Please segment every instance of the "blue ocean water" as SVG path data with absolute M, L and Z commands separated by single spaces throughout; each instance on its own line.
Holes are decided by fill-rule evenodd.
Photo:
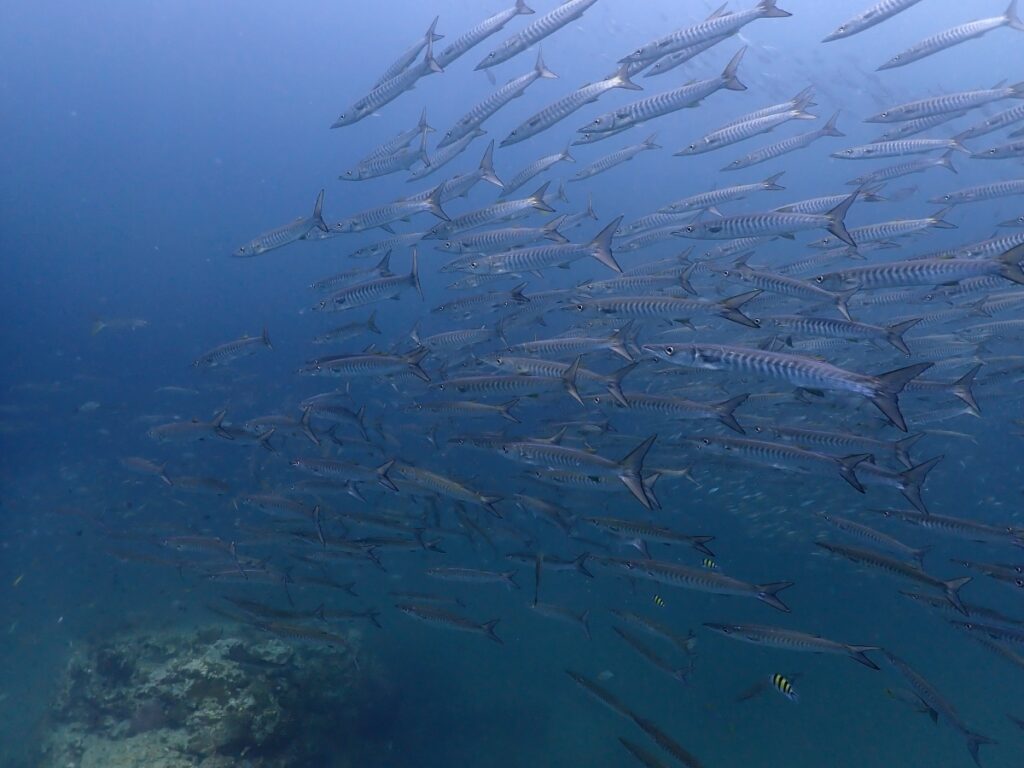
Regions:
M 710 459 L 675 436 L 741 437 L 718 425 L 622 412 L 591 384 L 583 408 L 555 386 L 514 406 L 522 423 L 414 410 L 409 406 L 449 396 L 408 375 L 335 381 L 295 373 L 310 359 L 339 353 L 411 351 L 410 335 L 494 325 L 509 309 L 454 318 L 429 311 L 455 295 L 434 240 L 417 246 L 423 291 L 375 304 L 381 333 L 327 346 L 310 340 L 333 326 L 366 318 L 371 308 L 320 314 L 310 282 L 377 261 L 348 255 L 388 235 L 378 230 L 292 244 L 248 260 L 229 256 L 243 242 L 310 212 L 318 190 L 325 188 L 325 219 L 331 223 L 473 170 L 485 148 L 544 105 L 614 71 L 620 57 L 672 30 L 699 22 L 716 9 L 708 2 L 600 0 L 540 45 L 556 80 L 540 80 L 483 124 L 487 132 L 452 163 L 414 184 L 402 173 L 354 183 L 336 179 L 381 142 L 416 123 L 424 107 L 432 127 L 428 148 L 472 105 L 533 65 L 536 46 L 493 69 L 496 84 L 472 68 L 487 51 L 555 6 L 548 0 L 355 126 L 327 129 L 439 15 L 440 48 L 505 4 L 447 1 L 430 6 L 390 0 L 380 3 L 6 3 L 0 12 L 4 114 L 0 122 L 3 343 L 0 604 L 6 660 L 0 666 L 0 766 L 50 765 L 39 754 L 60 724 L 53 708 L 75 654 L 143 632 L 259 631 L 209 610 L 227 593 L 286 608 L 378 609 L 383 630 L 359 623 L 358 653 L 389 694 L 324 751 L 331 765 L 635 765 L 617 737 L 658 749 L 635 724 L 602 706 L 565 675 L 567 667 L 595 680 L 700 758 L 702 765 L 967 766 L 964 738 L 941 717 L 935 728 L 899 673 L 876 651 L 879 672 L 832 655 L 800 654 L 733 641 L 706 630 L 704 622 L 770 624 L 891 651 L 926 677 L 973 730 L 999 742 L 979 753 L 985 767 L 1020 765 L 1020 669 L 897 590 L 928 587 L 827 553 L 817 539 L 873 548 L 820 522 L 817 511 L 855 519 L 929 551 L 924 570 L 943 580 L 972 575 L 963 599 L 1022 619 L 1021 589 L 949 560 L 1021 567 L 1020 543 L 940 535 L 871 513 L 872 508 L 912 509 L 895 488 L 873 486 L 861 497 L 834 474 Z M 792 17 L 757 20 L 671 73 L 637 80 L 644 91 L 613 90 L 530 141 L 495 150 L 495 171 L 506 181 L 529 162 L 562 149 L 595 116 L 689 81 L 715 77 L 742 45 L 742 92 L 724 91 L 602 143 L 572 148 L 577 164 L 559 164 L 511 197 L 568 179 L 585 164 L 655 133 L 662 148 L 567 189 L 555 213 L 582 212 L 590 196 L 598 217 L 564 233 L 583 243 L 620 214 L 627 223 L 681 197 L 783 173 L 784 191 L 758 193 L 720 207 L 729 216 L 850 190 L 849 178 L 917 156 L 871 161 L 834 160 L 829 153 L 872 141 L 884 127 L 863 119 L 905 101 L 1021 81 L 1020 31 L 1004 28 L 901 69 L 873 71 L 894 53 L 950 26 L 1004 12 L 1002 1 L 925 0 L 858 36 L 825 44 L 821 38 L 866 6 L 863 0 L 779 0 Z M 951 382 L 980 361 L 978 417 L 945 391 L 909 392 L 900 399 L 921 460 L 942 455 L 923 492 L 931 514 L 1021 528 L 1020 304 L 984 316 L 976 303 L 1020 288 L 1008 282 L 960 296 L 929 285 L 888 305 L 850 305 L 857 320 L 926 319 L 906 337 L 932 346 L 909 360 L 881 343 L 803 349 L 859 373 L 878 373 L 923 360 L 937 364 L 926 380 Z M 788 580 L 785 615 L 757 601 L 674 588 L 598 562 L 593 577 L 541 568 L 541 599 L 590 615 L 590 633 L 533 612 L 534 564 L 508 561 L 510 552 L 638 560 L 642 552 L 582 521 L 594 515 L 639 520 L 713 538 L 716 571 L 752 583 Z M 771 424 L 852 432 L 888 441 L 903 437 L 858 396 L 793 394 L 793 385 L 747 373 L 702 374 L 637 357 L 623 390 L 716 401 L 751 392 L 736 414 L 741 424 Z M 339 561 L 317 569 L 293 560 L 295 519 L 268 539 L 274 521 L 234 502 L 245 493 L 278 493 L 320 507 L 327 533 L 341 539 L 384 534 L 341 523 L 340 512 L 395 513 L 444 532 L 438 548 L 381 550 L 382 568 Z M 661 509 L 647 511 L 618 483 L 597 491 L 538 482 L 504 456 L 449 441 L 496 431 L 507 441 L 549 437 L 570 421 L 568 444 L 617 461 L 650 434 L 659 434 L 646 465 L 664 470 L 655 487 Z M 338 386 L 354 411 L 364 405 L 372 448 L 333 443 L 319 422 L 320 448 L 280 427 L 271 453 L 250 438 L 159 444 L 146 434 L 154 425 L 209 419 L 221 409 L 234 427 L 265 413 L 301 417 L 300 401 Z M 361 485 L 363 497 L 295 495 L 293 459 L 322 453 L 372 469 L 393 458 L 500 498 L 499 516 L 426 487 Z M 934 215 L 933 196 L 977 184 L 1024 178 L 1020 159 L 984 161 L 955 152 L 956 176 L 938 168 L 887 183 L 884 203 L 855 202 L 848 226 Z M 1022 231 L 997 225 L 1022 213 L 1020 196 L 954 207 L 945 217 L 956 229 L 933 229 L 799 276 L 919 256 Z M 185 558 L 185 567 L 126 561 L 125 552 L 175 559 L 165 539 L 185 534 L 235 543 L 217 564 L 253 558 L 297 579 L 289 586 L 211 581 L 204 557 Z M 509 325 L 508 343 L 553 337 L 584 322 L 565 310 L 584 281 L 613 277 L 606 267 L 589 259 L 523 276 L 526 295 L 566 288 L 540 324 Z M 737 116 L 786 100 L 813 85 L 816 121 L 795 121 L 740 144 L 688 158 L 671 154 Z M 634 611 L 696 638 L 692 672 L 683 684 L 657 670 L 612 631 L 623 626 L 666 653 L 673 649 L 616 618 L 612 610 Z M 502 643 L 412 620 L 394 607 L 402 590 L 459 597 L 453 611 L 478 623 L 495 618 Z M 837 110 L 844 134 L 740 172 L 720 171 L 730 160 L 776 140 L 818 127 Z M 772 333 L 696 316 L 668 338 L 758 346 Z M 750 263 L 774 271 L 813 254 L 816 230 L 758 244 Z M 274 348 L 206 371 L 190 365 L 203 352 L 266 327 Z M 672 239 L 615 257 L 626 271 L 696 246 L 692 258 L 713 263 L 716 241 Z M 493 372 L 458 349 L 430 353 L 422 365 L 434 381 Z M 449 566 L 513 572 L 521 589 L 431 579 L 426 569 Z M 514 505 L 515 494 L 537 495 L 577 516 L 572 537 Z M 913 138 L 946 138 L 1019 102 L 1007 98 Z M 688 547 L 647 542 L 650 557 L 701 569 L 703 556 Z M 792 678 L 798 704 L 770 689 L 746 702 L 736 697 L 776 672 Z M 497 190 L 484 183 L 443 207 L 452 216 L 493 203 Z M 181 475 L 218 478 L 230 487 L 225 495 L 188 494 L 172 480 Z M 357 599 L 300 582 L 309 573 L 356 582 Z M 697 272 L 699 294 L 715 300 L 748 290 Z M 288 765 L 287 758 L 241 748 L 225 764 Z M 164 464 L 173 483 L 129 471 L 129 456 Z M 758 296 L 753 318 L 808 309 Z M 625 362 L 604 351 L 585 355 L 584 365 L 606 374 Z M 964 142 L 972 152 L 1009 141 L 1009 128 Z M 424 231 L 437 221 L 424 213 L 393 225 L 397 232 Z M 639 342 L 659 343 L 668 323 L 644 320 Z M 395 273 L 409 271 L 409 248 L 391 253 Z M 500 356 L 505 341 L 496 337 L 471 353 Z M 508 280 L 461 293 L 510 289 Z M 539 226 L 550 217 L 535 215 L 517 224 Z

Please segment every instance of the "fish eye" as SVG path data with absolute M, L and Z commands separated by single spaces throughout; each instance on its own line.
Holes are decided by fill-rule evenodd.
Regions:
M 576 307 L 577 310 L 582 312 L 584 309 L 584 305 L 581 304 L 577 304 Z
M 703 445 L 708 446 L 710 445 L 710 440 L 707 438 L 703 438 L 701 441 Z
M 723 270 L 722 274 L 726 277 L 730 276 L 731 272 L 730 270 Z
M 695 227 L 692 225 L 687 225 L 686 227 L 686 231 L 692 233 L 695 231 Z
M 884 111 L 881 113 L 881 117 L 885 118 L 889 115 L 888 111 Z
M 820 275 L 814 278 L 814 281 L 819 284 L 823 283 L 824 281 L 824 276 Z
M 671 346 L 667 346 L 666 348 L 665 346 L 665 351 L 668 356 L 670 356 L 674 355 L 674 348 Z
M 479 264 L 475 261 L 474 261 L 470 263 L 470 265 L 471 267 L 476 268 L 478 265 Z
M 690 146 L 689 144 L 689 149 L 694 150 L 696 149 L 696 144 L 691 144 Z

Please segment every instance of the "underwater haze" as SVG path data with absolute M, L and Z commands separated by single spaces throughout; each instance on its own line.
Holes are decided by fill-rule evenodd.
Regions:
M 1019 768 L 1024 750 L 1024 55 L 1024 24 L 1015 0 L 642 0 L 470 0 L 270 3 L 1 3 L 0 228 L 3 368 L 0 393 L 0 767 L 335 768 L 362 766 L 769 766 Z

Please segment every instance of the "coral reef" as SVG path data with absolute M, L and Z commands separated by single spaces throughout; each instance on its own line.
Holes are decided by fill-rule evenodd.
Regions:
M 285 768 L 310 765 L 339 767 L 357 764 L 356 754 L 370 746 L 360 741 L 367 710 L 388 709 L 388 687 L 381 682 L 378 665 L 360 651 L 357 665 L 358 633 L 349 634 L 347 647 L 308 643 L 292 644 L 245 628 L 227 627 L 201 630 L 132 634 L 82 647 L 71 656 L 49 717 L 39 765 L 45 768 Z

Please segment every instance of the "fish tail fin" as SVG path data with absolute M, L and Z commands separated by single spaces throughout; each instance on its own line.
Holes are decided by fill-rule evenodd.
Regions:
M 769 191 L 778 191 L 786 189 L 777 183 L 779 179 L 783 176 L 785 172 L 780 172 L 773 175 L 764 180 L 761 185 L 763 190 Z
M 427 131 L 422 131 L 420 137 L 420 144 L 418 152 L 420 161 L 424 164 L 425 167 L 430 167 L 432 164 L 427 151 Z
M 953 207 L 947 207 L 930 216 L 928 226 L 933 228 L 948 229 L 954 229 L 958 228 L 957 226 L 944 220 L 944 217 L 949 214 Z
M 697 262 L 691 262 L 679 277 L 680 287 L 685 291 L 691 295 L 696 296 L 697 292 L 692 285 L 691 278 L 698 266 Z M 687 260 L 693 249 L 692 247 L 679 256 L 681 260 Z
M 504 418 L 515 423 L 520 423 L 520 421 L 510 410 L 520 402 L 520 398 L 513 398 L 513 399 L 498 406 L 500 411 L 500 415 Z
M 502 574 L 503 581 L 508 585 L 518 590 L 522 588 L 521 587 L 515 578 L 515 574 L 513 571 L 509 571 Z
M 434 56 L 433 49 L 433 39 L 434 35 L 432 33 L 427 36 L 427 41 L 426 50 L 424 58 L 424 63 L 431 72 L 436 73 L 442 73 L 444 70 Z
M 856 200 L 859 195 L 859 191 L 851 194 L 838 205 L 834 208 L 825 214 L 829 222 L 827 228 L 828 231 L 850 246 L 856 246 L 856 243 L 850 235 L 845 225 L 845 217 L 850 207 Z
M 923 501 L 921 494 L 923 484 L 928 474 L 945 457 L 941 455 L 914 466 L 900 474 L 900 490 L 908 501 L 920 512 L 924 515 L 929 515 L 928 510 Z
M 924 435 L 924 433 L 917 433 L 895 442 L 894 447 L 894 452 L 896 457 L 899 462 L 908 468 L 912 468 L 914 465 L 909 453 L 910 448 L 918 442 Z
M 752 291 L 746 292 L 723 300 L 719 302 L 719 314 L 726 319 L 744 326 L 755 328 L 760 328 L 760 321 L 749 317 L 740 310 L 743 305 L 760 295 L 763 291 L 760 288 Z
M 911 328 L 921 322 L 921 318 L 916 318 L 895 324 L 886 327 L 886 341 L 906 356 L 910 356 L 911 352 L 903 338 L 903 334 Z
M 758 7 L 759 14 L 763 17 L 790 17 L 792 14 L 784 10 L 777 7 L 777 0 L 760 0 Z
M 377 310 L 374 308 L 366 322 L 367 330 L 375 334 L 380 335 L 381 331 L 376 322 L 376 316 Z
M 757 598 L 774 608 L 783 612 L 790 613 L 790 609 L 782 600 L 777 597 L 777 593 L 793 585 L 795 582 L 787 581 L 776 582 L 756 585 Z
M 947 169 L 955 174 L 959 174 L 952 162 L 953 150 L 949 150 L 941 156 L 941 157 L 938 161 L 938 165 Z
M 975 415 L 980 415 L 980 408 L 974 396 L 972 389 L 972 385 L 978 373 L 983 365 L 979 363 L 973 367 L 953 384 L 951 388 L 953 394 L 968 406 Z
M 574 361 L 564 373 L 562 377 L 562 383 L 567 393 L 577 402 L 582 406 L 584 405 L 577 388 L 577 376 L 580 366 L 582 356 L 577 356 Z
M 631 329 L 632 325 L 632 320 L 630 322 L 613 332 L 607 341 L 608 349 L 631 363 L 634 362 L 632 357 L 626 345 L 628 341 L 628 333 Z
M 624 407 L 628 407 L 628 402 L 621 388 L 621 384 L 626 375 L 633 371 L 640 364 L 636 362 L 632 362 L 608 374 L 606 381 L 606 386 L 608 391 L 617 402 Z
M 390 259 L 392 251 L 389 248 L 375 268 L 380 276 L 387 276 L 391 274 L 390 269 Z
M 439 16 L 435 16 L 425 35 L 426 40 L 433 42 L 444 38 L 444 35 L 436 34 L 436 27 L 439 20 Z
M 525 0 L 516 0 L 515 9 L 517 15 L 528 15 L 533 14 L 536 12 L 526 4 Z
M 663 507 L 654 492 L 655 484 L 662 475 L 660 472 L 653 472 L 643 479 L 643 486 L 645 493 L 651 502 L 653 509 L 660 509 Z
M 546 239 L 551 240 L 557 243 L 566 243 L 570 241 L 557 230 L 564 223 L 566 216 L 562 215 L 546 223 L 542 228 L 543 235 Z
M 847 135 L 838 130 L 837 125 L 837 120 L 840 114 L 841 110 L 837 110 L 828 120 L 821 130 L 821 134 L 825 136 L 840 137 Z
M 813 103 L 814 91 L 814 86 L 812 85 L 804 88 L 791 99 L 793 105 L 793 109 L 801 111 L 816 105 Z
M 355 414 L 356 423 L 364 440 L 368 440 L 368 436 L 365 424 L 366 406 L 362 405 Z
M 435 187 L 425 201 L 428 212 L 445 221 L 450 221 L 450 218 L 441 206 L 441 194 L 443 190 L 444 182 Z
M 414 287 L 422 300 L 424 299 L 421 283 L 419 278 L 418 261 L 418 253 L 416 247 L 411 247 L 411 259 L 412 259 L 409 277 L 410 284 Z
M 715 553 L 705 546 L 716 538 L 713 536 L 694 536 L 691 540 L 693 547 L 706 556 L 713 558 L 715 557 Z
M 529 197 L 530 202 L 532 207 L 538 210 L 546 212 L 554 212 L 554 209 L 547 204 L 544 199 L 551 181 L 545 182 L 545 183 Z
M 316 199 L 312 216 L 317 228 L 324 232 L 329 232 L 329 228 L 323 218 L 322 212 L 325 190 L 321 188 Z
M 275 434 L 277 428 L 273 428 L 258 436 L 259 443 L 264 449 L 272 453 L 277 453 L 277 450 L 270 441 L 271 437 Z
M 422 361 L 430 351 L 424 347 L 420 347 L 415 350 L 404 357 L 406 363 L 412 373 L 425 382 L 430 382 L 431 380 L 429 375 L 420 365 Z
M 879 650 L 879 646 L 870 646 L 848 645 L 846 649 L 851 659 L 872 669 L 879 670 L 879 666 L 866 655 L 865 651 Z
M 622 63 L 612 78 L 615 83 L 614 87 L 631 90 L 642 90 L 642 87 L 631 80 L 629 69 L 629 63 Z
M 903 432 L 907 431 L 905 419 L 900 411 L 897 396 L 909 382 L 931 367 L 933 363 L 920 363 L 881 374 L 876 377 L 877 385 L 874 393 L 870 398 L 871 402 L 889 419 L 891 423 Z
M 724 70 L 721 76 L 726 89 L 740 91 L 748 90 L 747 88 L 737 77 L 738 67 L 748 47 L 744 46 L 734 55 Z M 770 3 L 774 7 L 774 0 L 761 0 L 765 3 Z
M 592 639 L 591 631 L 589 625 L 590 609 L 585 609 L 579 617 L 579 621 L 588 640 Z
M 1024 244 L 1022 244 L 1010 249 L 999 256 L 1000 268 L 999 274 L 1006 279 L 1018 284 L 1024 284 L 1024 272 L 1021 268 L 1021 262 L 1024 261 Z
M 929 544 L 913 550 L 910 553 L 915 562 L 923 569 L 924 562 L 924 558 L 934 547 L 934 545 Z
M 587 207 L 584 213 L 586 217 L 596 221 L 599 218 L 594 210 L 593 205 L 592 194 L 588 194 Z
M 222 424 L 227 412 L 226 410 L 221 410 L 214 414 L 211 424 L 212 429 L 217 435 L 226 439 L 233 439 L 230 433 L 222 425 Z
M 643 148 L 646 150 L 653 150 L 663 148 L 656 143 L 657 134 L 655 133 L 646 138 L 642 143 Z
M 598 233 L 588 245 L 590 255 L 603 265 L 618 273 L 623 272 L 614 257 L 611 248 L 612 240 L 624 217 L 620 215 Z
M 855 470 L 857 466 L 865 461 L 873 461 L 874 458 L 872 454 L 855 454 L 837 459 L 839 466 L 839 472 L 842 478 L 856 490 L 861 493 L 865 493 L 865 489 L 855 474 Z
M 657 435 L 651 435 L 619 462 L 619 477 L 626 486 L 641 503 L 645 508 L 650 509 L 654 506 L 647 494 L 642 478 L 643 462 L 650 448 L 656 440 Z
M 968 576 L 946 581 L 944 583 L 944 590 L 946 598 L 959 612 L 965 615 L 969 615 L 967 610 L 963 604 L 959 595 L 959 591 L 963 586 L 971 581 L 972 577 Z
M 979 747 L 984 744 L 996 744 L 997 742 L 989 738 L 971 731 L 967 731 L 965 735 L 967 739 L 967 748 L 972 758 L 977 765 L 981 766 L 979 755 Z
M 481 179 L 493 185 L 503 189 L 505 185 L 496 174 L 493 163 L 494 141 L 492 140 L 488 145 L 481 160 L 478 168 Z
M 398 488 L 388 474 L 396 462 L 393 459 L 376 468 L 375 472 L 376 472 L 378 482 L 385 487 L 393 491 L 397 492 Z
M 837 309 L 847 321 L 852 321 L 848 304 L 849 300 L 860 290 L 860 286 L 853 287 L 842 291 L 835 292 L 835 301 Z
M 487 637 L 499 644 L 504 644 L 500 637 L 496 634 L 495 629 L 500 620 L 496 619 L 484 623 L 480 627 Z
M 273 349 L 271 341 L 266 327 L 263 327 L 261 334 L 261 342 L 269 349 Z
M 417 126 L 417 130 L 423 133 L 435 132 L 434 129 L 429 125 L 427 121 L 426 108 L 424 107 L 421 113 Z
M 313 430 L 310 423 L 311 415 L 311 408 L 303 408 L 303 414 L 300 420 L 300 427 L 304 435 L 315 445 L 319 446 L 321 443 L 320 439 Z
M 563 150 L 560 155 L 560 160 L 573 163 L 576 163 L 576 159 L 571 155 L 571 148 L 572 144 L 569 142 Z
M 366 618 L 376 627 L 379 629 L 384 629 L 378 619 L 380 611 L 373 609 L 368 609 L 365 613 Z
M 1004 15 L 1005 24 L 1011 28 L 1020 31 L 1024 31 L 1024 22 L 1022 22 L 1019 16 L 1017 7 L 1018 3 L 1018 0 L 1011 0 L 1007 9 Z
M 538 53 L 535 65 L 535 71 L 540 78 L 549 79 L 557 79 L 559 76 L 547 68 L 544 62 L 542 54 L 542 49 L 538 48 Z
M 576 570 L 583 574 L 585 577 L 593 578 L 593 574 L 586 566 L 586 560 L 591 556 L 589 552 L 584 552 L 572 561 Z
M 734 416 L 734 411 L 749 398 L 749 394 L 742 394 L 732 398 L 718 403 L 713 406 L 716 416 L 720 422 L 729 428 L 741 434 L 746 434 L 745 430 L 741 426 Z

